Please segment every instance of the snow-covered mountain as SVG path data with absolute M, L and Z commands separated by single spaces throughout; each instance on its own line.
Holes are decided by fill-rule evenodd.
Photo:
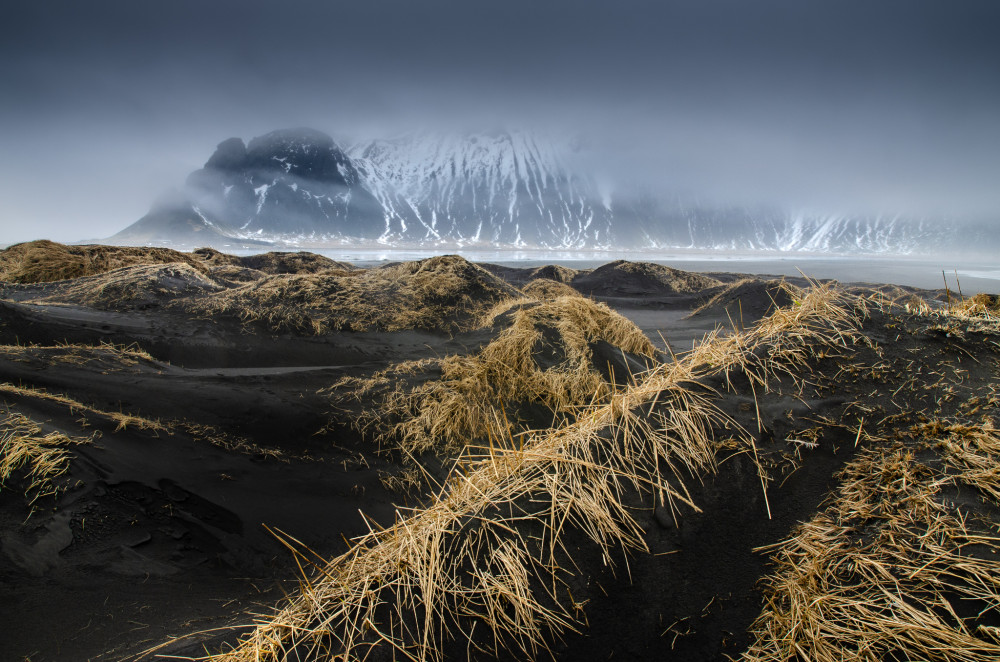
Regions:
M 237 137 L 221 142 L 203 168 L 190 174 L 183 190 L 173 192 L 156 203 L 150 213 L 112 238 L 117 241 L 140 242 L 170 241 L 179 243 L 216 244 L 235 238 L 246 241 L 305 240 L 327 240 L 339 235 L 372 240 L 381 234 L 382 206 L 362 184 L 360 175 L 350 160 L 328 135 L 309 129 L 279 130 L 253 139 L 247 144 Z
M 615 194 L 598 186 L 572 149 L 562 148 L 529 133 L 506 131 L 462 135 L 418 134 L 356 143 L 344 151 L 328 135 L 310 129 L 279 130 L 248 141 L 232 138 L 221 143 L 203 168 L 191 173 L 184 188 L 160 199 L 147 215 L 109 240 L 118 243 L 166 243 L 194 246 L 208 245 L 273 244 L 288 246 L 373 246 L 451 249 L 466 247 L 562 249 L 699 249 L 873 253 L 926 253 L 962 248 L 955 244 L 970 237 L 947 223 L 894 216 L 836 215 L 788 211 L 771 207 L 724 206 L 656 195 Z M 991 232 L 981 239 L 994 246 Z
M 648 203 L 640 222 L 643 245 L 652 248 L 681 248 L 740 251 L 900 254 L 931 252 L 953 244 L 957 235 L 951 223 L 893 215 L 850 215 L 803 211 L 787 211 L 773 207 L 744 207 L 698 204 L 674 199 L 666 202 Z
M 616 245 L 609 198 L 600 195 L 593 181 L 567 165 L 567 153 L 531 134 L 501 131 L 491 133 L 464 135 L 427 134 L 367 142 L 353 146 L 348 152 L 370 189 L 386 210 L 386 241 L 422 241 L 551 248 L 596 248 Z

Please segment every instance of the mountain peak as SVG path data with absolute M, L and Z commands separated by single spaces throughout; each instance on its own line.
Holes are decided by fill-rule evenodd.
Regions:
M 245 143 L 241 138 L 234 137 L 226 140 L 218 144 L 216 150 L 206 163 L 204 168 L 209 168 L 223 170 L 235 170 L 241 167 L 245 160 L 247 151 Z
M 328 134 L 311 128 L 300 127 L 276 130 L 251 139 L 247 147 L 248 153 L 260 152 L 281 153 L 292 153 L 303 150 L 316 149 L 340 149 Z

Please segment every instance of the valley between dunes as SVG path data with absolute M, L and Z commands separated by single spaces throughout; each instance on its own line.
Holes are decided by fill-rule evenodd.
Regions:
M 305 252 L 234 256 L 214 251 L 60 245 L 40 240 L 0 251 L 0 656 L 5 660 L 524 660 L 994 660 L 1000 657 L 1000 310 L 996 297 L 870 284 L 690 273 L 654 264 L 620 261 L 582 272 L 557 265 L 518 269 L 444 256 L 365 269 Z

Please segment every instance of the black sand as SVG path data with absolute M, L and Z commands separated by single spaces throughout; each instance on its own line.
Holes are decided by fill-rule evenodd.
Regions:
M 322 559 L 346 551 L 351 538 L 393 521 L 397 506 L 416 506 L 427 492 L 391 490 L 383 479 L 406 469 L 405 457 L 376 445 L 351 425 L 354 412 L 338 410 L 323 390 L 345 377 L 366 377 L 397 362 L 474 352 L 494 338 L 500 327 L 342 331 L 312 334 L 278 330 L 229 315 L 192 315 L 169 291 L 137 305 L 94 306 L 41 300 L 66 284 L 7 285 L 0 294 L 0 381 L 11 387 L 1 393 L 6 409 L 74 438 L 98 433 L 91 443 L 73 447 L 67 473 L 56 479 L 60 492 L 32 501 L 24 471 L 13 474 L 0 491 L 0 660 L 155 659 L 142 652 L 181 636 L 159 653 L 193 657 L 238 639 L 243 627 L 296 590 L 302 570 L 282 538 Z M 748 629 L 762 609 L 761 578 L 768 574 L 768 556 L 756 549 L 778 542 L 817 511 L 837 484 L 836 472 L 859 451 L 854 433 L 867 421 L 892 419 L 878 430 L 883 438 L 927 418 L 958 417 L 971 398 L 992 393 L 1000 347 L 991 331 L 944 328 L 928 317 L 871 311 L 861 330 L 881 351 L 859 346 L 852 362 L 886 366 L 869 374 L 844 375 L 839 357 L 813 358 L 802 374 L 812 384 L 803 394 L 789 378 L 754 396 L 745 379 L 714 383 L 722 410 L 757 437 L 760 453 L 778 478 L 764 497 L 757 469 L 744 453 L 722 458 L 718 473 L 689 481 L 701 513 L 685 512 L 679 524 L 660 511 L 637 510 L 651 553 L 614 558 L 615 570 L 583 549 L 577 559 L 588 578 L 585 627 L 551 644 L 557 660 L 638 659 L 714 660 L 739 656 L 749 643 Z M 728 297 L 691 314 L 740 278 L 716 273 L 713 278 L 629 272 L 617 264 L 586 272 L 483 267 L 515 288 L 541 276 L 568 284 L 631 319 L 667 357 L 684 352 L 716 327 L 750 326 L 778 303 L 762 278 L 740 291 L 737 321 Z M 314 273 L 346 266 L 278 260 L 270 271 Z M 816 426 L 823 427 L 818 448 L 798 451 L 790 439 Z M 443 477 L 449 457 L 423 458 L 429 471 Z M 149 358 L 130 358 L 101 343 L 140 348 Z M 940 305 L 941 292 L 898 291 Z M 154 423 L 118 423 L 113 413 L 127 413 Z

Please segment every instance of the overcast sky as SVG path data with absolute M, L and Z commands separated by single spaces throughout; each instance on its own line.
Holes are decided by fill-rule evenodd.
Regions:
M 321 0 L 274 2 L 239 1 L 35 0 L 5 6 L 0 38 L 0 244 L 43 237 L 65 241 L 108 236 L 142 216 L 155 198 L 205 162 L 218 142 L 230 136 L 249 138 L 282 127 L 310 126 L 343 138 L 383 135 L 422 126 L 466 128 L 503 124 L 584 135 L 596 162 L 619 185 L 634 184 L 656 191 L 678 191 L 724 202 L 765 202 L 830 211 L 874 211 L 1000 218 L 1000 1 L 818 0 L 565 1 Z

